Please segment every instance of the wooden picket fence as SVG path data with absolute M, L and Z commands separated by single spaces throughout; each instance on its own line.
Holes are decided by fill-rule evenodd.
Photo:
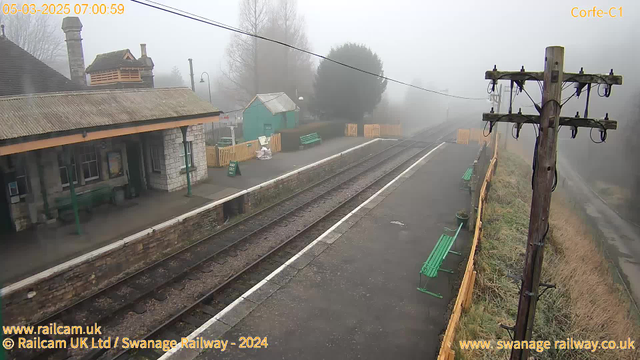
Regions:
M 403 135 L 402 130 L 402 125 L 398 124 L 364 124 L 364 135 L 366 138 L 389 137 L 400 137 Z
M 345 136 L 348 137 L 357 137 L 358 129 L 358 124 L 357 124 L 347 123 L 349 124 L 345 124 Z
M 465 145 L 469 143 L 470 134 L 470 130 L 468 129 L 458 129 L 457 134 L 457 143 L 460 144 L 465 144 Z
M 252 159 L 256 157 L 256 153 L 260 148 L 260 144 L 258 140 L 249 141 L 241 143 L 231 146 L 220 148 L 216 146 L 206 146 L 207 163 L 208 167 L 223 167 L 228 165 L 232 161 L 244 161 Z M 273 154 L 281 151 L 281 133 L 271 135 L 269 146 Z
M 276 134 L 273 134 L 270 139 L 270 144 L 269 142 L 270 149 L 273 153 L 280 152 L 282 147 L 281 136 L 280 132 Z
M 474 234 L 471 248 L 464 275 L 445 334 L 442 341 L 437 360 L 453 360 L 455 357 L 455 353 L 452 349 L 456 329 L 463 309 L 468 310 L 471 305 L 472 299 L 473 289 L 476 277 L 475 262 L 474 263 L 476 249 L 482 236 L 482 213 L 485 203 L 487 194 L 488 186 L 493 176 L 495 170 L 498 154 L 498 142 L 497 133 L 489 137 L 492 142 L 493 154 L 488 168 L 483 181 L 479 196 Z
M 365 124 L 364 127 L 364 137 L 367 138 L 375 138 L 380 137 L 380 125 L 376 124 Z
M 469 144 L 469 141 L 474 141 L 481 145 L 490 142 L 491 136 L 484 136 L 484 132 L 483 129 L 477 129 L 458 129 L 457 136 L 457 144 Z
M 380 124 L 380 135 L 384 137 L 384 136 L 393 137 L 400 137 L 403 135 L 402 130 L 402 125 L 398 124 Z

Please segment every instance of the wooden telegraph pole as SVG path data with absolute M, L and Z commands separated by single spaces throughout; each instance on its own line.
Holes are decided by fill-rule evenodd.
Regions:
M 536 307 L 539 296 L 539 286 L 554 287 L 540 282 L 546 236 L 548 234 L 551 196 L 556 178 L 557 137 L 560 125 L 571 127 L 574 138 L 579 127 L 597 128 L 600 132 L 602 140 L 606 139 L 606 130 L 617 128 L 617 122 L 606 118 L 602 120 L 574 117 L 570 118 L 560 116 L 561 108 L 563 82 L 576 82 L 576 95 L 579 96 L 584 87 L 588 87 L 585 113 L 587 117 L 591 84 L 605 84 L 605 97 L 610 96 L 612 85 L 622 85 L 622 77 L 613 75 L 613 71 L 608 75 L 594 75 L 584 74 L 582 70 L 576 74 L 565 74 L 563 69 L 564 47 L 553 46 L 546 48 L 544 73 L 527 72 L 523 69 L 516 72 L 500 72 L 495 68 L 484 75 L 486 79 L 492 80 L 494 91 L 498 80 L 510 80 L 522 91 L 527 80 L 544 81 L 541 105 L 535 105 L 540 115 L 524 115 L 520 112 L 504 114 L 488 113 L 483 114 L 483 121 L 490 121 L 490 131 L 498 121 L 516 123 L 518 135 L 523 123 L 539 124 L 539 132 L 534 153 L 534 171 L 532 184 L 533 190 L 528 237 L 515 327 L 504 327 L 514 331 L 514 340 L 518 342 L 530 341 L 532 337 Z M 525 360 L 529 358 L 529 348 L 519 349 L 513 348 L 510 360 Z
M 531 339 L 539 287 L 541 268 L 544 252 L 545 239 L 549 226 L 549 218 L 552 189 L 555 175 L 557 138 L 562 95 L 564 48 L 560 47 L 547 47 L 545 57 L 545 64 L 540 122 L 540 132 L 537 153 L 536 170 L 533 176 L 533 191 L 530 216 L 530 220 L 522 283 L 515 329 L 515 340 L 527 340 Z M 512 351 L 511 360 L 528 359 L 528 350 Z

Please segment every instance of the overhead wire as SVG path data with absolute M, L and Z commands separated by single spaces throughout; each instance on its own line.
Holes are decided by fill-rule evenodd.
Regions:
M 269 38 L 258 34 L 254 34 L 228 25 L 223 23 L 200 16 L 192 14 L 180 9 L 175 8 L 149 0 L 142 1 L 138 0 L 131 0 L 132 2 L 189 19 L 237 33 L 252 37 L 284 46 L 307 54 L 351 69 L 366 74 L 395 83 L 420 90 L 431 93 L 437 94 L 442 96 L 466 100 L 470 100 L 483 101 L 487 99 L 483 98 L 478 98 L 455 95 L 429 89 L 419 86 L 411 84 L 382 75 L 371 72 L 345 63 L 281 41 Z

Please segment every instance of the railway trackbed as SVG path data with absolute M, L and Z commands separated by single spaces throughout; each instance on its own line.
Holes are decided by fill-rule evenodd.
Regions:
M 405 139 L 285 198 L 281 201 L 251 215 L 239 222 L 222 229 L 202 240 L 137 272 L 36 324 L 88 325 L 98 323 L 102 328 L 102 338 L 119 336 L 135 339 L 178 339 L 187 335 L 204 323 L 304 247 L 387 183 L 393 177 L 410 165 L 414 159 L 433 147 L 433 143 Z M 54 349 L 42 352 L 18 351 L 8 353 L 12 359 L 57 359 L 72 358 L 83 359 L 140 358 L 155 359 L 162 355 L 149 350 L 133 353 L 116 349 Z

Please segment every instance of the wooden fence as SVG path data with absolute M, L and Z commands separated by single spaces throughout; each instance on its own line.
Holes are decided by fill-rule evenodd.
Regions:
M 207 163 L 208 167 L 223 167 L 228 165 L 232 161 L 244 161 L 252 159 L 256 157 L 256 153 L 260 148 L 259 140 L 254 140 L 222 148 L 215 146 L 206 146 Z M 281 151 L 281 134 L 273 134 L 270 139 L 269 147 L 273 153 Z
M 375 138 L 380 137 L 380 125 L 376 124 L 365 124 L 364 127 L 364 137 L 367 138 Z
M 469 142 L 470 134 L 470 130 L 468 129 L 458 129 L 457 134 L 457 143 L 460 144 L 468 144 Z
M 367 138 L 388 137 L 398 137 L 402 136 L 402 126 L 398 124 L 397 125 L 385 124 L 364 124 L 364 136 Z
M 270 139 L 270 144 L 269 144 L 271 152 L 273 153 L 280 152 L 282 148 L 281 135 L 280 133 L 276 133 L 278 134 L 273 134 Z
M 380 136 L 399 137 L 403 135 L 402 129 L 402 125 L 380 124 Z
M 479 196 L 476 221 L 473 239 L 469 257 L 467 263 L 465 272 L 445 334 L 442 341 L 440 351 L 438 356 L 438 360 L 452 360 L 456 357 L 452 347 L 456 329 L 463 309 L 468 310 L 472 301 L 472 296 L 476 275 L 474 259 L 477 246 L 482 237 L 482 211 L 485 204 L 487 193 L 487 188 L 492 178 L 494 173 L 498 155 L 497 146 L 498 142 L 497 133 L 491 137 L 493 153 L 491 160 L 483 181 Z
M 357 124 L 347 123 L 349 124 L 345 124 L 345 136 L 348 137 L 357 137 L 358 129 L 358 124 Z
M 474 141 L 478 142 L 481 146 L 482 144 L 490 142 L 491 136 L 485 136 L 483 129 L 458 129 L 457 136 L 457 144 L 469 144 L 469 141 Z

